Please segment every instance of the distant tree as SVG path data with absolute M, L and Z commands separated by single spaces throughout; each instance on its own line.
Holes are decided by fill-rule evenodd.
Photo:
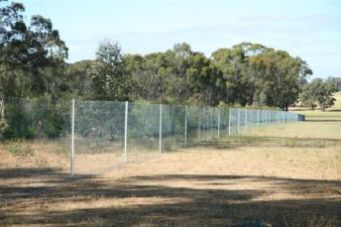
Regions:
M 244 106 L 248 103 L 248 91 L 250 91 L 250 85 L 252 86 L 248 77 L 247 69 L 248 65 L 248 60 L 243 51 L 240 47 L 235 48 L 231 49 L 222 48 L 224 49 L 219 49 L 212 54 L 212 61 L 215 66 L 222 72 L 225 80 L 225 88 L 224 90 L 226 99 L 225 102 L 227 103 L 234 104 L 237 102 Z
M 262 84 L 260 88 L 264 96 L 264 101 L 266 105 L 271 106 L 276 106 L 284 110 L 288 110 L 288 108 L 291 104 L 295 103 L 299 96 L 301 89 L 301 82 L 308 76 L 312 73 L 306 63 L 299 58 L 294 58 L 290 56 L 287 52 L 283 51 L 277 51 L 273 49 L 269 49 L 269 50 L 260 55 L 253 59 L 253 64 L 259 69 L 259 73 L 261 76 L 260 80 Z
M 188 82 L 188 86 L 191 92 L 191 100 L 198 104 L 204 105 L 217 106 L 224 97 L 225 85 L 225 80 L 222 73 L 218 68 L 211 64 L 210 60 L 206 58 L 203 54 L 198 53 L 192 56 L 190 66 L 186 71 L 186 75 Z
M 333 96 L 333 94 L 336 90 L 335 84 L 332 81 L 328 80 L 324 81 L 320 78 L 316 78 L 309 83 L 303 86 L 302 93 L 301 92 L 300 99 L 304 105 L 308 105 L 314 110 L 316 106 L 320 106 L 321 110 L 324 111 L 328 108 L 334 105 L 335 99 Z
M 101 100 L 113 100 L 122 101 L 129 100 L 132 87 L 132 82 L 130 78 L 129 74 L 125 73 L 124 60 L 119 44 L 108 41 L 103 43 L 98 47 L 96 62 L 92 76 L 92 99 Z
M 307 64 L 301 59 L 290 56 L 287 52 L 266 47 L 260 44 L 242 43 L 234 46 L 230 49 L 225 48 L 219 49 L 212 54 L 212 63 L 221 70 L 226 81 L 225 90 L 226 96 L 226 102 L 231 104 L 238 103 L 243 106 L 247 105 L 252 105 L 255 99 L 261 104 L 265 104 L 269 106 L 276 106 L 286 110 L 292 104 L 296 101 L 300 92 L 300 88 L 305 82 L 306 77 L 312 73 Z
M 318 97 L 318 91 L 320 88 L 322 83 L 323 83 L 322 79 L 318 78 L 311 81 L 311 82 L 304 85 L 302 89 L 302 93 L 300 95 L 300 100 L 304 106 L 305 105 L 310 106 L 312 110 L 316 110 L 315 109 L 317 105 Z
M 334 102 L 337 100 L 333 97 L 333 93 L 336 91 L 336 87 L 334 83 L 331 82 L 333 81 L 327 80 L 325 82 L 321 84 L 320 88 L 318 90 L 318 102 L 320 107 L 322 111 L 324 111 L 334 105 Z
M 92 99 L 91 86 L 92 88 L 92 76 L 94 72 L 96 61 L 94 60 L 84 60 L 82 61 L 76 62 L 72 64 L 68 64 L 66 67 L 65 74 L 62 79 L 64 79 L 61 84 L 61 88 L 64 92 L 64 95 L 68 95 L 85 99 Z
M 331 84 L 334 84 L 336 91 L 341 91 L 341 77 L 330 77 L 329 79 L 328 77 L 328 82 L 329 80 Z
M 223 91 L 224 83 L 221 73 L 204 54 L 192 51 L 190 45 L 185 43 L 174 44 L 173 49 L 158 53 L 149 54 L 145 56 L 135 55 L 129 55 L 125 56 L 125 64 L 126 70 L 132 77 L 135 84 L 138 98 L 154 102 L 158 102 L 174 104 L 184 104 L 188 103 L 200 105 L 217 105 L 224 95 Z

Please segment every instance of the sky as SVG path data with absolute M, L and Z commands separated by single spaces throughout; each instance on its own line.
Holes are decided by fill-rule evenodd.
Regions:
M 55 29 L 59 30 L 61 37 L 66 43 L 69 48 L 69 62 L 95 58 L 95 52 L 101 42 L 105 40 L 118 41 L 124 53 L 135 53 L 144 54 L 171 49 L 175 43 L 186 42 L 190 44 L 193 50 L 204 52 L 208 57 L 213 51 L 223 47 L 230 47 L 241 42 L 249 42 L 260 43 L 273 48 L 286 50 L 293 56 L 298 56 L 307 62 L 312 69 L 315 77 L 341 76 L 341 0 L 90 0 L 18 0 L 26 6 L 27 19 L 32 15 L 39 14 L 51 19 Z

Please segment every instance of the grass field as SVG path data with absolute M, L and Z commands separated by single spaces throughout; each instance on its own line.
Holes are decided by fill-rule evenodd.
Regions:
M 225 140 L 218 144 L 205 144 L 176 152 L 160 155 L 142 162 L 128 163 L 98 176 L 88 175 L 80 175 L 72 178 L 67 175 L 68 157 L 60 151 L 48 152 L 53 146 L 46 141 L 30 144 L 34 154 L 12 156 L 3 144 L 0 152 L 0 226 L 33 226 L 41 225 L 58 226 L 156 226 L 160 225 L 203 226 L 209 225 L 218 226 L 240 226 L 248 220 L 264 221 L 274 226 L 341 226 L 341 135 L 340 130 L 341 122 L 317 122 L 312 121 L 286 124 L 255 129 L 242 136 L 235 136 Z
M 335 105 L 325 111 L 322 111 L 317 108 L 315 111 L 305 108 L 297 109 L 297 108 L 292 112 L 294 112 L 305 115 L 306 116 L 306 120 L 311 121 L 330 122 L 341 121 L 341 92 L 338 92 L 333 95 L 336 99 Z
M 214 141 L 160 155 L 141 153 L 141 160 L 118 165 L 118 159 L 112 153 L 90 154 L 79 154 L 78 168 L 86 171 L 74 177 L 69 177 L 68 168 L 67 141 L 19 141 L 0 144 L 0 226 L 164 226 L 247 226 L 246 223 L 266 223 L 277 226 L 341 226 L 341 129 L 341 93 L 337 93 L 337 105 L 331 110 L 325 112 L 317 111 L 302 111 L 309 121 L 260 127 L 238 136 L 232 136 L 219 142 Z M 108 166 L 114 166 L 98 175 L 88 174 Z

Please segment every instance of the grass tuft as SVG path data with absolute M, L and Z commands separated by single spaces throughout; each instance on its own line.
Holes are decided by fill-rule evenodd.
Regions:
M 9 143 L 8 148 L 9 153 L 15 156 L 32 156 L 34 153 L 32 148 L 31 147 L 30 143 L 23 139 L 19 139 L 21 140 L 15 140 Z

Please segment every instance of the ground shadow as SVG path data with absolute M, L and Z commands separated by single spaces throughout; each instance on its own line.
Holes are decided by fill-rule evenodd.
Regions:
M 52 169 L 7 169 L 0 171 L 0 205 L 0 225 L 20 224 L 25 225 L 38 225 L 77 226 L 82 225 L 123 226 L 150 225 L 183 226 L 248 226 L 242 224 L 249 220 L 261 220 L 276 226 L 341 226 L 341 182 L 256 176 L 228 175 L 188 175 L 184 174 L 170 175 L 136 176 L 113 181 L 105 178 L 81 176 L 73 178 Z M 222 186 L 237 184 L 242 181 L 257 182 L 265 182 L 272 185 L 273 190 L 282 190 L 287 193 L 298 195 L 321 195 L 312 199 L 258 200 L 272 190 L 242 189 L 227 189 Z M 112 201 L 123 200 L 145 201 L 137 205 L 122 204 L 118 205 L 94 206 L 94 204 L 84 207 L 63 210 L 57 209 L 44 209 L 44 205 L 61 203 L 72 204 L 82 201 L 87 202 L 103 200 Z M 19 183 L 23 177 L 28 178 L 33 182 L 40 182 L 36 185 Z M 169 199 L 169 203 L 165 202 L 153 203 L 154 198 Z M 189 182 L 188 186 L 175 186 L 178 181 Z M 18 183 L 13 183 L 17 177 Z M 6 180 L 12 184 L 6 184 Z
M 341 146 L 341 139 L 320 138 L 298 137 L 285 137 L 263 136 L 236 135 L 234 135 L 222 139 L 218 141 L 218 140 L 195 142 L 189 144 L 188 147 L 194 148 L 199 147 L 204 147 L 216 149 L 221 149 L 225 150 L 228 149 L 232 149 L 240 147 L 246 147 L 250 146 L 265 147 L 273 146 L 280 147 L 287 147 L 310 148 L 322 148 L 330 146 Z

